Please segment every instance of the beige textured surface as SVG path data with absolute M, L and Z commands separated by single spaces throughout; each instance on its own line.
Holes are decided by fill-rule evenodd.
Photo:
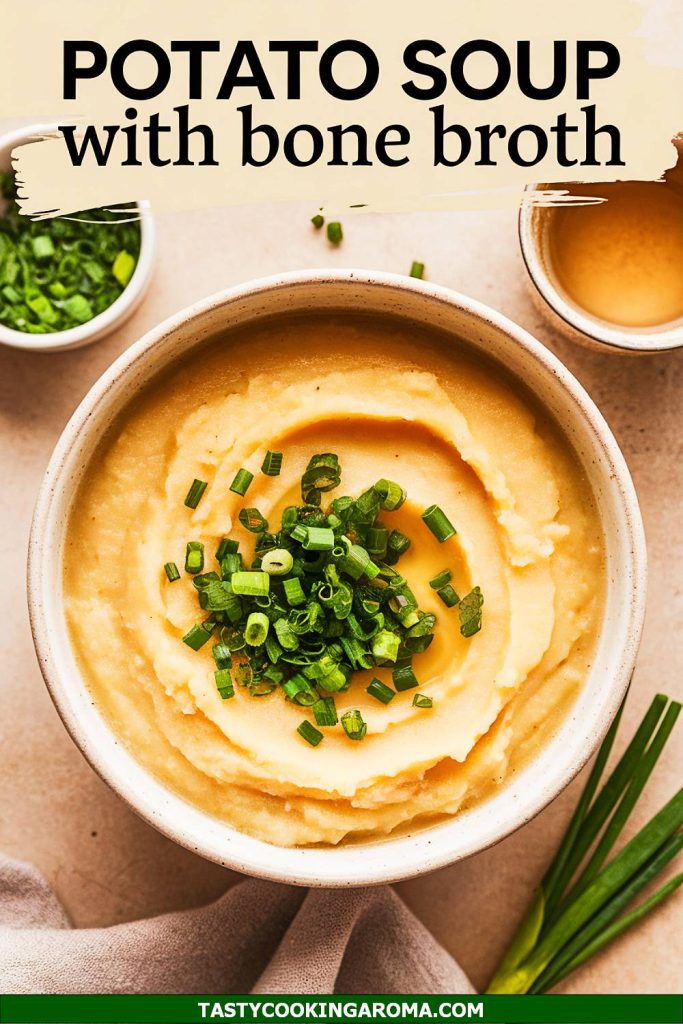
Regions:
M 589 353 L 560 340 L 546 329 L 529 300 L 517 247 L 515 216 L 511 212 L 364 216 L 346 217 L 344 246 L 334 251 L 309 226 L 309 206 L 261 207 L 168 216 L 158 222 L 158 264 L 151 291 L 133 319 L 116 335 L 76 353 L 45 355 L 0 350 L 1 487 L 0 492 L 1 639 L 0 716 L 0 850 L 35 862 L 49 877 L 78 925 L 104 924 L 191 905 L 218 895 L 235 876 L 177 847 L 136 818 L 92 772 L 68 738 L 44 688 L 33 653 L 25 604 L 24 563 L 31 511 L 44 467 L 63 425 L 92 382 L 131 341 L 165 316 L 212 292 L 255 276 L 311 266 L 353 266 L 406 272 L 413 257 L 425 261 L 429 278 L 489 303 L 531 330 L 571 367 L 601 407 L 621 443 L 638 487 L 648 535 L 651 575 L 648 619 L 624 731 L 628 733 L 655 691 L 680 692 L 683 663 L 680 641 L 682 533 L 679 511 L 683 473 L 681 409 L 683 354 L 632 359 Z M 496 847 L 461 864 L 398 887 L 410 906 L 468 971 L 475 985 L 483 985 L 554 847 L 579 790 L 576 783 L 529 826 Z M 577 975 L 565 988 L 579 992 L 671 992 L 680 987 L 680 921 L 682 900 L 667 907 Z M 671 796 L 680 773 L 681 743 L 675 737 L 633 817 L 636 826 Z

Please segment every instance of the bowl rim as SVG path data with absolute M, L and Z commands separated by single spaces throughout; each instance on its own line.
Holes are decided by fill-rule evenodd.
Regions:
M 50 334 L 33 334 L 16 330 L 0 323 L 0 343 L 16 349 L 38 352 L 63 351 L 80 347 L 101 339 L 123 323 L 140 302 L 150 281 L 154 265 L 156 228 L 149 202 L 140 199 L 136 203 L 140 213 L 140 251 L 132 277 L 121 293 L 112 304 L 84 324 Z M 56 124 L 31 124 L 0 135 L 0 156 L 9 149 L 11 165 L 11 151 L 18 145 L 32 140 L 36 136 L 52 133 L 56 130 Z
M 507 317 L 481 303 L 445 287 L 391 273 L 360 270 L 317 269 L 290 272 L 256 279 L 217 293 L 187 307 L 151 329 L 116 359 L 86 394 L 62 432 L 51 457 L 36 502 L 28 548 L 28 603 L 32 634 L 41 672 L 63 723 L 90 765 L 140 817 L 181 845 L 213 861 L 246 874 L 291 884 L 336 887 L 383 884 L 425 874 L 488 848 L 523 826 L 559 795 L 589 760 L 620 706 L 630 680 L 640 638 L 645 610 L 646 556 L 644 532 L 637 497 L 625 460 L 609 427 L 587 392 L 553 353 Z M 625 578 L 630 582 L 624 631 L 613 677 L 589 726 L 579 725 L 585 735 L 573 761 L 563 765 L 547 785 L 519 802 L 513 801 L 503 820 L 485 821 L 481 834 L 462 839 L 455 851 L 450 843 L 438 841 L 463 815 L 412 833 L 365 843 L 325 847 L 279 847 L 257 840 L 198 809 L 166 787 L 125 748 L 91 698 L 79 700 L 76 689 L 87 686 L 79 673 L 76 681 L 62 677 L 53 649 L 48 604 L 62 608 L 52 591 L 40 589 L 53 545 L 41 541 L 51 537 L 50 515 L 60 486 L 60 474 L 70 455 L 77 451 L 101 400 L 156 344 L 171 336 L 182 324 L 215 308 L 227 308 L 237 301 L 316 284 L 360 286 L 406 290 L 488 323 L 523 348 L 566 393 L 585 420 L 606 461 L 603 470 L 610 487 L 617 487 L 627 537 Z M 91 735 L 81 719 L 89 713 L 99 724 L 108 748 Z M 392 847 L 398 855 L 387 860 L 375 855 Z M 495 796 L 477 806 L 479 810 L 495 800 Z M 58 530 L 65 530 L 66 516 Z
M 652 326 L 651 330 L 615 325 L 586 313 L 565 298 L 547 271 L 542 254 L 542 247 L 533 228 L 533 217 L 539 206 L 527 200 L 526 194 L 544 188 L 541 183 L 526 185 L 525 194 L 518 213 L 518 237 L 522 259 L 530 282 L 541 301 L 569 330 L 576 340 L 577 334 L 595 349 L 633 354 L 655 354 L 673 351 L 683 347 L 683 317 L 676 321 L 674 326 Z

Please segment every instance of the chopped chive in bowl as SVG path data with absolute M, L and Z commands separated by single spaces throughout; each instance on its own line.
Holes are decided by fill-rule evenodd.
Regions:
M 140 255 L 141 231 L 137 221 L 124 218 L 117 208 L 88 210 L 71 216 L 34 221 L 20 213 L 16 199 L 16 185 L 13 173 L 0 172 L 0 324 L 15 331 L 34 335 L 59 333 L 83 325 L 110 307 L 123 292 L 131 280 Z

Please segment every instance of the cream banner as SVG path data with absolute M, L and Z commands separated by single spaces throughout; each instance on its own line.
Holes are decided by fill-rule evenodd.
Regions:
M 517 203 L 526 183 L 658 178 L 676 159 L 672 139 L 683 127 L 683 40 L 674 50 L 679 67 L 656 48 L 643 20 L 648 5 L 626 0 L 578 0 L 562 5 L 529 0 L 223 0 L 23 0 L 19 5 L 3 2 L 0 101 L 3 115 L 32 117 L 43 126 L 34 143 L 18 147 L 14 154 L 23 212 L 37 217 L 146 198 L 159 210 L 278 200 L 305 200 L 337 210 L 352 204 L 394 210 Z M 682 28 L 675 9 L 669 29 Z

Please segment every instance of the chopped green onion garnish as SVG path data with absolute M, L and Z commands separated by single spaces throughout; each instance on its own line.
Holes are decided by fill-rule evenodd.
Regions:
M 408 629 L 411 628 L 419 622 L 419 615 L 416 609 L 409 609 L 399 616 L 401 624 Z
M 430 505 L 421 515 L 422 519 L 439 542 L 442 543 L 446 540 L 455 535 L 457 531 L 440 507 L 436 505 Z
M 386 510 L 393 511 L 401 507 L 406 499 L 406 492 L 398 483 L 382 478 L 375 485 L 375 489 L 380 496 L 382 508 Z
M 286 549 L 277 548 L 265 553 L 261 562 L 261 569 L 270 575 L 279 576 L 287 575 L 292 569 L 294 560 L 291 552 Z
M 330 692 L 339 692 L 347 689 L 349 682 L 349 675 L 344 669 L 347 667 L 337 666 L 328 673 L 317 680 L 317 684 L 320 689 Z
M 245 647 L 244 635 L 235 628 L 224 627 L 221 631 L 221 643 L 226 645 L 231 652 L 237 652 L 241 650 Z
M 317 729 L 308 720 L 304 720 L 297 728 L 297 732 L 311 745 L 315 747 L 323 740 L 323 734 Z
M 394 669 L 392 673 L 392 677 L 396 691 L 404 691 L 417 686 L 418 681 L 410 665 L 405 665 Z
M 414 707 L 421 708 L 430 708 L 434 705 L 431 697 L 418 693 L 414 695 L 412 703 Z
M 372 581 L 378 577 L 381 571 L 381 567 L 371 560 L 368 564 L 365 569 L 365 576 L 368 581 Z
M 206 572 L 208 573 L 196 574 L 192 581 L 193 586 L 198 590 L 206 590 L 212 582 L 220 582 L 220 578 L 217 573 L 213 572 Z
M 184 502 L 185 506 L 193 509 L 197 508 L 198 504 L 209 483 L 195 478 L 188 492 Z
M 239 622 L 242 616 L 242 606 L 239 598 L 234 592 L 230 581 L 212 580 L 205 586 L 200 589 L 199 598 L 200 606 L 212 612 L 223 612 L 231 622 Z
M 348 690 L 355 672 L 383 666 L 392 667 L 395 690 L 374 677 L 367 688 L 368 696 L 386 705 L 401 691 L 419 686 L 412 668 L 412 658 L 427 650 L 432 641 L 437 616 L 422 610 L 406 579 L 390 565 L 409 549 L 411 539 L 398 529 L 390 530 L 378 517 L 402 506 L 406 494 L 399 484 L 383 478 L 354 498 L 343 494 L 323 505 L 323 494 L 340 486 L 342 470 L 336 453 L 326 452 L 312 455 L 301 478 L 301 504 L 285 507 L 278 524 L 271 527 L 257 508 L 241 508 L 238 521 L 255 536 L 253 547 L 240 553 L 238 543 L 228 536 L 218 541 L 216 571 L 204 571 L 204 551 L 201 541 L 189 541 L 185 559 L 196 597 L 208 618 L 188 631 L 184 641 L 198 651 L 218 628 L 221 636 L 212 649 L 218 689 L 223 697 L 233 696 L 232 675 L 251 697 L 263 697 L 277 690 L 291 703 L 311 708 L 317 725 L 331 727 L 338 722 L 334 694 Z M 343 730 L 352 739 L 361 740 L 368 730 L 359 710 L 342 715 Z M 262 468 L 266 476 L 279 473 L 283 453 L 267 452 Z M 446 570 L 431 581 L 443 599 L 449 599 L 451 572 Z M 253 475 L 243 467 L 231 488 L 239 494 L 248 488 Z M 196 479 L 188 495 L 189 504 L 200 500 L 206 484 Z M 309 722 L 299 730 L 303 736 L 311 728 L 313 738 L 320 735 Z M 414 706 L 426 708 L 429 698 L 419 694 Z M 474 591 L 465 604 L 465 610 L 474 600 Z M 473 628 L 469 617 L 465 628 Z
M 262 612 L 251 612 L 248 618 L 244 632 L 244 636 L 247 643 L 252 646 L 259 646 L 264 643 L 268 634 L 270 623 L 266 614 Z
M 448 607 L 453 607 L 459 603 L 460 599 L 457 593 L 451 584 L 447 583 L 446 585 L 438 589 L 437 594 L 444 604 Z
M 338 720 L 334 698 L 330 696 L 320 698 L 310 707 L 315 718 L 317 725 L 322 726 L 333 726 L 337 724 Z
M 366 573 L 367 569 L 371 562 L 370 556 L 366 550 L 361 546 L 357 544 L 351 544 L 344 557 L 340 562 L 340 567 L 343 572 L 354 580 L 358 580 Z
M 308 678 L 315 680 L 323 678 L 336 668 L 336 662 L 330 653 L 327 650 L 320 659 L 306 666 L 303 670 L 303 674 Z
M 196 541 L 191 541 L 187 543 L 186 550 L 185 571 L 190 574 L 200 573 L 204 566 L 204 546 L 202 542 Z
M 365 615 L 371 618 L 376 618 L 379 612 L 381 604 L 380 600 L 372 596 L 366 594 L 360 598 L 360 607 Z
M 308 505 L 320 505 L 321 493 L 331 490 L 340 484 L 341 472 L 337 455 L 333 453 L 321 453 L 312 456 L 302 477 L 301 484 L 301 492 L 303 501 Z
M 286 598 L 289 605 L 296 606 L 305 602 L 306 596 L 304 591 L 298 578 L 284 580 L 283 586 Z
M 327 226 L 327 239 L 333 244 L 337 245 L 343 240 L 343 232 L 341 222 L 330 222 Z
M 264 458 L 261 469 L 262 473 L 269 476 L 277 476 L 280 474 L 283 461 L 283 454 L 280 452 L 274 452 L 269 450 Z
M 311 706 L 317 701 L 317 695 L 315 689 L 307 679 L 300 673 L 295 673 L 291 678 L 282 683 L 282 688 L 287 698 L 300 705 L 307 706 Z
M 378 664 L 382 664 L 388 662 L 395 662 L 397 657 L 401 639 L 399 635 L 386 629 L 382 629 L 376 634 L 372 640 L 372 652 Z
M 412 612 L 416 612 L 418 605 L 415 596 L 407 585 L 403 584 L 400 588 L 396 590 L 393 597 L 389 599 L 389 607 L 399 618 L 403 624 L 406 624 L 406 620 Z M 412 626 L 414 622 L 409 623 Z
M 270 578 L 267 573 L 259 571 L 242 571 L 233 573 L 231 580 L 232 590 L 234 594 L 256 597 L 268 595 L 270 587 Z
M 294 506 L 289 506 L 283 510 L 281 518 L 281 529 L 283 533 L 290 534 L 292 529 L 295 527 L 298 521 L 298 509 Z
M 396 692 L 377 678 L 373 678 L 366 691 L 369 695 L 386 705 L 396 696 Z
M 406 650 L 411 656 L 415 654 L 422 653 L 428 649 L 434 639 L 434 635 L 431 633 L 423 636 L 419 636 L 414 638 L 410 636 L 410 630 L 405 642 L 405 646 Z
M 240 468 L 235 477 L 230 487 L 231 491 L 244 497 L 253 479 L 253 474 L 244 468 Z
M 409 640 L 418 637 L 423 637 L 432 633 L 437 621 L 436 616 L 432 613 L 428 613 L 419 615 L 418 622 L 409 629 L 406 635 L 406 639 Z
M 407 551 L 411 544 L 411 540 L 399 530 L 393 529 L 389 535 L 387 545 L 386 562 L 391 565 L 396 563 L 403 554 Z
M 299 641 L 297 636 L 294 632 L 289 622 L 286 618 L 280 618 L 275 621 L 274 625 L 278 642 L 285 651 L 290 651 L 297 650 L 299 646 Z
M 481 629 L 482 619 L 482 609 L 484 601 L 483 595 L 478 585 L 469 594 L 462 598 L 459 607 L 460 631 L 463 637 L 468 638 L 474 635 Z
M 234 697 L 234 687 L 231 673 L 229 668 L 220 668 L 215 671 L 214 675 L 217 689 L 222 699 L 228 699 Z
M 253 533 L 261 533 L 267 531 L 268 527 L 268 523 L 257 508 L 244 508 L 240 510 L 238 518 L 243 527 Z
M 232 667 L 232 653 L 228 645 L 220 642 L 212 646 L 212 655 L 217 668 L 220 669 L 226 669 Z
M 306 550 L 315 551 L 331 551 L 335 545 L 335 539 L 333 530 L 325 527 L 305 526 L 307 527 L 296 527 L 291 536 L 295 536 L 297 530 L 303 530 L 304 534 L 303 539 L 296 535 L 296 539 L 302 543 L 302 547 Z
M 164 570 L 169 582 L 173 582 L 180 579 L 180 573 L 177 566 L 175 562 L 169 562 L 164 565 Z
M 220 562 L 227 555 L 236 553 L 239 548 L 239 542 L 228 538 L 222 538 L 216 551 L 215 557 Z
M 315 229 L 319 230 L 323 227 L 324 223 L 324 217 L 318 213 L 311 218 L 311 222 Z
M 363 739 L 367 732 L 367 724 L 365 723 L 359 710 L 351 710 L 342 714 L 341 719 L 341 723 L 344 730 L 349 739 L 358 741 Z
M 413 261 L 411 267 L 410 274 L 409 276 L 414 278 L 421 279 L 423 278 L 425 267 L 424 263 L 417 261 Z
M 381 507 L 381 495 L 375 486 L 369 488 L 358 497 L 349 510 L 349 520 L 358 524 L 362 527 L 374 524 Z
M 388 534 L 387 530 L 384 526 L 379 525 L 368 528 L 365 538 L 365 545 L 368 552 L 373 556 L 383 558 L 387 552 Z
M 278 661 L 283 652 L 281 647 L 270 632 L 266 640 L 265 649 L 268 656 L 273 664 L 270 664 L 264 671 L 264 678 L 271 680 L 277 684 L 283 682 L 286 670 L 273 663 Z
M 220 569 L 224 580 L 228 579 L 236 572 L 242 570 L 243 566 L 241 555 L 238 553 L 227 553 L 220 561 Z
M 429 584 L 431 588 L 438 591 L 451 581 L 452 577 L 452 572 L 448 569 L 444 569 L 429 581 Z
M 211 633 L 201 624 L 195 624 L 182 638 L 183 642 L 197 652 L 211 637 Z

